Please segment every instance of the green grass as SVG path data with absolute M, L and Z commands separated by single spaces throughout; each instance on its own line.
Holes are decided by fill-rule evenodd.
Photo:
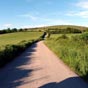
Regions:
M 17 44 L 22 41 L 25 40 L 34 40 L 38 38 L 42 35 L 42 32 L 18 32 L 16 33 L 12 33 L 0 35 L 0 48 L 2 48 L 8 44 Z
M 0 35 L 0 67 L 3 67 L 4 66 L 11 61 L 16 57 L 19 55 L 26 49 L 34 43 L 40 40 L 41 39 L 40 36 L 44 33 L 40 32 L 42 33 L 38 32 L 15 32 L 17 33 L 12 33 Z
M 58 25 L 54 26 L 46 27 L 48 28 L 56 28 L 65 29 L 69 27 L 72 28 L 76 28 L 81 30 L 85 30 L 87 27 L 88 29 L 88 27 L 79 26 L 73 25 Z
M 52 34 L 51 38 L 54 38 L 55 39 L 61 36 L 63 34 Z M 82 34 L 79 33 L 77 34 L 66 34 L 69 38 L 73 36 L 77 36 Z
M 65 29 L 69 27 L 70 28 L 79 29 L 80 30 L 84 30 L 88 29 L 88 27 L 81 26 L 71 25 L 57 25 L 53 26 L 41 27 L 34 30 L 37 30 L 44 31 L 48 29 L 58 29 L 56 30 L 61 29 Z
M 56 53 L 58 57 L 60 57 L 66 64 L 70 66 L 72 70 L 73 70 L 83 78 L 86 80 L 88 80 L 88 44 L 82 40 L 78 39 L 80 40 L 74 40 L 80 35 L 70 34 L 66 36 L 69 38 L 65 39 L 59 37 L 62 35 L 57 34 L 59 35 L 51 35 L 51 38 L 46 40 L 45 43 L 48 47 Z M 75 39 L 72 37 L 73 35 L 75 38 Z

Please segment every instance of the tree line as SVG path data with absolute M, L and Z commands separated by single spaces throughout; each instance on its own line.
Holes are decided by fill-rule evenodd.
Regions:
M 71 33 L 82 33 L 83 31 L 79 29 L 73 28 L 68 27 L 68 28 L 63 29 L 55 28 L 49 28 L 48 31 L 52 34 L 58 34 Z
M 6 29 L 0 30 L 0 34 L 12 33 L 17 32 L 27 31 L 29 29 L 25 28 L 26 29 L 19 28 L 21 29 L 14 28 L 10 29 L 12 28 L 8 28 Z

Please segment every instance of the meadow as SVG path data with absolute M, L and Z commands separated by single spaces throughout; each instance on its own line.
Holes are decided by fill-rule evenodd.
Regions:
M 42 34 L 42 32 L 15 32 L 17 33 L 12 33 L 4 34 L 0 35 L 0 48 L 2 48 L 9 44 L 17 44 L 21 42 L 22 41 L 35 40 L 39 38 Z
M 29 32 L 25 31 L 27 32 L 18 32 L 14 33 L 2 34 L 0 36 L 0 67 L 3 67 L 4 66 L 11 61 L 16 57 L 22 53 L 24 50 L 25 52 L 25 48 L 26 49 L 34 43 L 40 40 L 40 38 L 42 34 L 42 32 Z
M 63 60 L 65 64 L 66 64 L 74 71 L 84 79 L 88 81 L 88 33 L 82 33 L 80 34 L 51 34 L 51 37 L 46 39 L 45 42 L 46 45 L 53 51 L 54 51 L 54 52 L 59 58 Z

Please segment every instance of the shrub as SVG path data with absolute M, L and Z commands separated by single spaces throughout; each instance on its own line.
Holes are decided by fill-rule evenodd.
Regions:
M 58 38 L 63 39 L 67 39 L 69 38 L 65 35 L 67 34 L 63 34 Z
M 60 34 L 69 33 L 67 34 L 72 33 L 82 33 L 82 31 L 78 29 L 74 28 L 73 28 L 68 27 L 63 29 L 55 28 L 51 28 L 47 29 L 49 30 L 51 34 Z
M 88 38 L 87 36 L 88 35 L 84 33 L 84 34 L 72 37 L 73 38 L 68 39 L 64 39 L 63 40 L 64 36 L 60 36 L 62 37 L 60 38 L 56 41 L 57 38 L 53 36 L 51 40 L 49 39 L 45 41 L 47 42 L 45 42 L 58 56 L 67 64 L 78 74 L 83 78 L 88 81 L 88 44 L 86 44 L 84 40 Z M 82 36 L 82 39 L 79 37 Z
M 88 32 L 84 33 L 79 37 L 85 41 L 88 41 L 88 33 L 86 33 Z
M 38 40 L 31 40 L 29 41 L 22 41 L 16 45 L 8 45 L 4 47 L 6 48 L 1 51 L 0 52 L 0 67 L 2 67 L 6 64 L 11 61 L 17 56 L 20 54 L 27 48 L 35 42 Z

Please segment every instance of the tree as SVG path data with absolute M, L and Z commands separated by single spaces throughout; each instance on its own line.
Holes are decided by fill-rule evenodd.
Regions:
M 17 31 L 22 32 L 24 30 L 21 28 Z
M 17 32 L 18 31 L 17 28 L 13 28 L 12 31 L 13 32 Z

